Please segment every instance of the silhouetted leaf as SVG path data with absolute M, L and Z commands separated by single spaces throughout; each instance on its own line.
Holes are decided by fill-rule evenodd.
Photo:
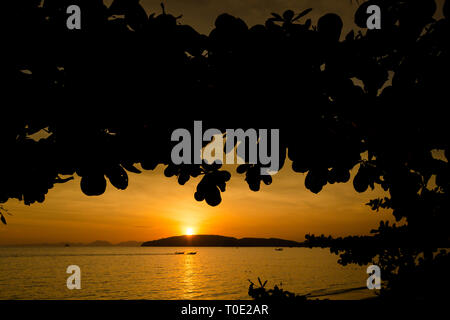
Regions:
M 106 189 L 106 181 L 103 175 L 103 174 L 94 173 L 92 174 L 86 175 L 82 177 L 80 183 L 81 189 L 83 193 L 89 196 L 96 196 L 100 195 L 104 193 Z
M 307 9 L 303 11 L 296 16 L 295 17 L 293 20 L 294 21 L 296 21 L 305 16 L 313 10 L 314 9 L 310 8 L 308 9 Z

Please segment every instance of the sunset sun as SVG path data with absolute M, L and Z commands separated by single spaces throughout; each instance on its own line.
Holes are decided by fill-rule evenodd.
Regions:
M 194 233 L 194 229 L 190 227 L 188 228 L 186 228 L 185 233 L 187 235 L 193 235 Z

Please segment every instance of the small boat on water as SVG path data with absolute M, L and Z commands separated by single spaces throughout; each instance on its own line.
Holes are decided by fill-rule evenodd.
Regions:
M 190 255 L 194 255 L 198 253 L 196 252 L 189 252 L 186 254 Z
M 275 251 L 283 251 L 283 248 L 275 248 Z
M 66 243 L 65 246 L 66 247 L 70 247 L 70 245 Z
M 180 255 L 184 254 L 184 252 L 177 252 L 179 251 L 176 252 L 173 254 Z

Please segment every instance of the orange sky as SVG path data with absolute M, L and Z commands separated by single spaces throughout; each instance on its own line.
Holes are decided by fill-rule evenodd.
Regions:
M 250 191 L 243 176 L 235 173 L 235 166 L 223 166 L 234 174 L 227 184 L 227 191 L 222 194 L 224 200 L 218 207 L 210 207 L 204 202 L 198 202 L 192 197 L 200 178 L 190 181 L 184 186 L 180 186 L 175 178 L 166 178 L 163 174 L 164 166 L 158 166 L 155 171 L 144 171 L 141 175 L 129 173 L 130 185 L 125 191 L 118 190 L 109 184 L 105 193 L 98 197 L 88 197 L 81 192 L 78 177 L 74 180 L 50 190 L 44 203 L 27 206 L 16 200 L 11 200 L 2 205 L 14 215 L 6 215 L 8 226 L 0 226 L 0 245 L 54 242 L 88 242 L 96 240 L 107 240 L 114 243 L 129 240 L 146 241 L 176 235 L 185 234 L 188 227 L 198 234 L 216 234 L 239 237 L 275 237 L 303 241 L 306 233 L 341 235 L 368 233 L 372 228 L 376 228 L 380 219 L 392 219 L 392 214 L 372 212 L 366 204 L 369 200 L 384 195 L 381 189 L 360 194 L 353 190 L 352 183 L 328 185 L 317 196 L 304 187 L 305 175 L 293 172 L 289 161 L 285 166 L 274 178 L 273 184 L 269 186 L 263 185 L 261 191 L 255 192 Z

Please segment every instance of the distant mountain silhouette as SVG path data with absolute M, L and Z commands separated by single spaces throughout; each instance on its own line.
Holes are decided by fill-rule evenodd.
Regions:
M 76 247 L 107 247 L 111 246 L 128 247 L 136 247 L 140 246 L 143 242 L 133 241 L 129 241 L 121 242 L 116 244 L 112 244 L 111 242 L 103 240 L 98 240 L 88 243 L 76 243 L 68 242 L 48 243 L 44 243 L 24 244 L 20 244 L 10 245 L 8 246 L 15 247 L 27 246 L 36 247 L 42 246 L 49 247 L 59 247 L 63 246 Z
M 177 236 L 144 242 L 141 246 L 153 246 L 157 247 L 172 246 L 176 246 L 180 247 L 182 246 L 205 247 L 298 247 L 305 246 L 299 242 L 274 238 L 246 238 L 238 239 L 233 237 L 229 237 L 217 235 L 196 235 L 188 236 Z

